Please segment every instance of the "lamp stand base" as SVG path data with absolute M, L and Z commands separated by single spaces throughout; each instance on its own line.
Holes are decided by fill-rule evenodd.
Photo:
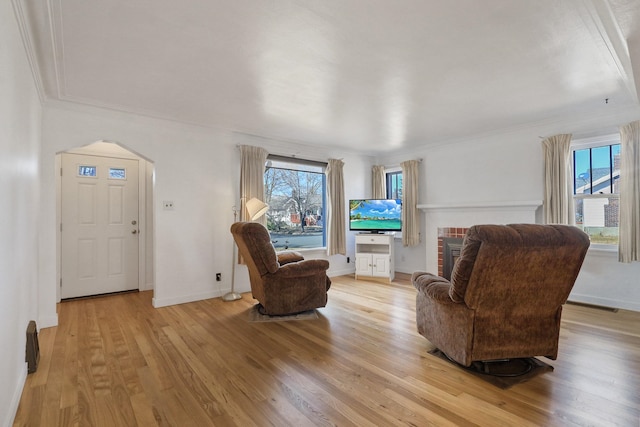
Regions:
M 226 302 L 234 301 L 238 300 L 242 298 L 241 294 L 234 292 L 230 292 L 222 296 L 222 300 Z

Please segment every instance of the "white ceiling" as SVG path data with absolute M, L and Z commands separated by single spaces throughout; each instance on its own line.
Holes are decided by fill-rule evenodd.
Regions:
M 548 122 L 596 117 L 610 110 L 637 107 L 640 72 L 631 69 L 639 54 L 640 0 L 189 0 L 111 0 L 104 2 L 80 0 L 14 1 L 19 23 L 25 28 L 27 50 L 36 69 L 36 79 L 43 97 L 97 106 L 290 141 L 341 146 L 370 153 L 409 149 L 428 144 Z

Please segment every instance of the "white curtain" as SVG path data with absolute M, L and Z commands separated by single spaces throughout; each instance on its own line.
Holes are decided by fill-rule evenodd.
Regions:
M 346 219 L 343 170 L 344 162 L 338 159 L 329 159 L 326 169 L 327 185 L 327 197 L 328 201 L 327 212 L 327 255 L 339 254 L 346 255 Z
M 246 209 L 246 202 L 253 197 L 255 197 L 264 202 L 264 181 L 265 165 L 268 154 L 266 150 L 260 147 L 240 145 L 241 160 L 240 183 L 240 221 L 249 221 L 248 215 Z M 254 221 L 266 225 L 266 216 L 263 216 Z
M 636 121 L 620 128 L 621 142 L 620 192 L 619 252 L 619 262 L 625 262 L 638 261 L 640 249 L 640 121 Z
M 546 138 L 542 142 L 544 158 L 545 176 L 544 201 L 544 221 L 548 224 L 574 224 L 573 212 L 571 168 L 571 151 L 570 146 L 571 138 L 571 134 L 562 134 Z
M 402 240 L 403 246 L 417 246 L 420 242 L 420 226 L 417 206 L 418 202 L 418 185 L 419 175 L 418 170 L 419 160 L 410 160 L 401 163 L 403 178 L 402 201 L 403 205 L 402 210 L 402 219 L 403 225 Z
M 376 165 L 372 167 L 372 197 L 375 199 L 382 199 L 386 198 L 386 183 L 385 170 L 384 166 L 380 165 Z

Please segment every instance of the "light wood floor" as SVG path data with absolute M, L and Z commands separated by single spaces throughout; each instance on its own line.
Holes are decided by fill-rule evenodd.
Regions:
M 415 331 L 415 291 L 404 274 L 392 284 L 358 281 L 348 276 L 334 278 L 327 307 L 319 310 L 319 320 L 260 323 L 248 322 L 248 311 L 254 302 L 248 293 L 239 301 L 226 303 L 216 299 L 157 309 L 151 307 L 151 291 L 60 303 L 58 327 L 40 330 L 41 361 L 37 372 L 28 377 L 14 425 L 49 426 L 309 426 L 477 425 L 486 426 L 638 426 L 640 421 L 640 313 L 625 311 L 615 313 L 572 305 L 565 305 L 558 361 L 550 362 L 556 370 L 504 391 L 426 353 L 433 347 Z

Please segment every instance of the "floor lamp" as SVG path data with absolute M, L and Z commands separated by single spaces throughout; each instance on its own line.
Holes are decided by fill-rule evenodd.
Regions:
M 245 203 L 248 216 L 252 222 L 259 218 L 267 212 L 269 206 L 260 200 L 254 197 Z M 236 251 L 236 245 L 233 241 L 232 261 L 231 282 L 231 290 L 222 297 L 222 300 L 226 302 L 238 300 L 242 298 L 241 294 L 234 291 L 235 279 Z M 234 223 L 237 221 L 238 210 L 233 205 Z

